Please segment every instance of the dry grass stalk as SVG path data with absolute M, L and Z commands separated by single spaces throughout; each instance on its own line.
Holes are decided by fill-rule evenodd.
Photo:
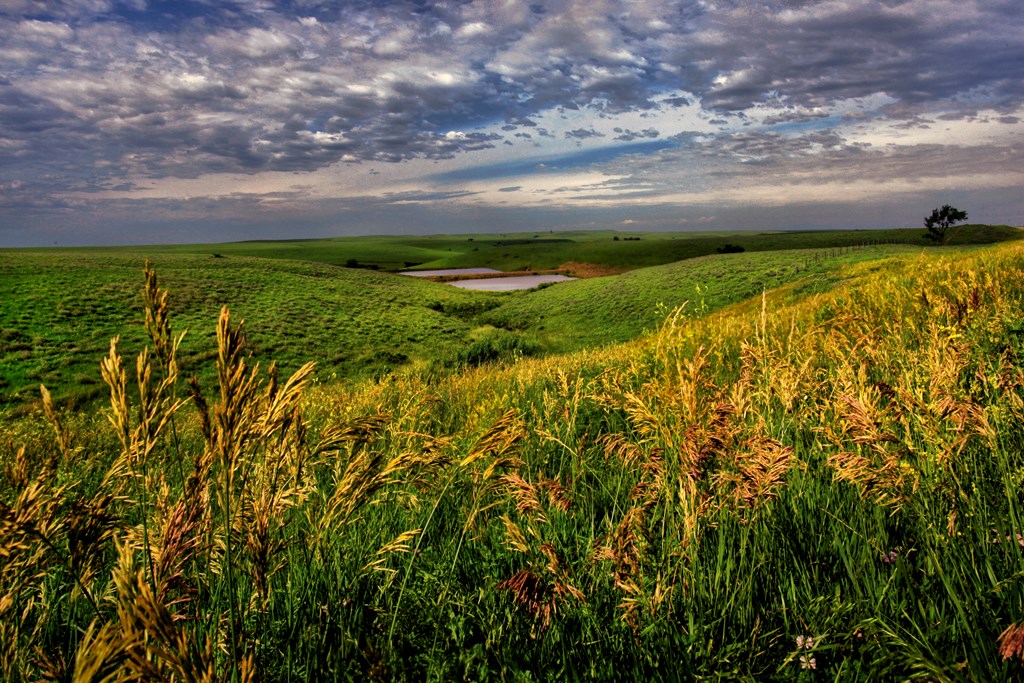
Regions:
M 115 336 L 111 341 L 109 355 L 101 362 L 101 372 L 111 391 L 111 410 L 108 417 L 121 441 L 124 454 L 131 467 L 146 461 L 158 443 L 158 437 L 173 415 L 183 403 L 173 397 L 172 390 L 178 375 L 166 376 L 159 380 L 154 380 L 152 357 L 148 347 L 142 350 L 136 360 L 136 378 L 139 400 L 136 410 L 137 420 L 132 420 L 127 394 L 127 377 L 118 348 L 119 338 Z
M 0 502 L 0 586 L 17 586 L 23 578 L 25 585 L 31 585 L 33 579 L 45 574 L 46 565 L 42 560 L 51 549 L 60 555 L 58 550 L 59 536 L 64 532 L 65 518 L 60 509 L 68 486 L 56 486 L 35 479 L 21 491 L 13 507 Z
M 244 557 L 243 568 L 252 580 L 255 590 L 253 605 L 264 611 L 270 604 L 271 590 L 270 580 L 284 567 L 281 557 L 288 545 L 285 529 L 289 520 L 287 510 L 294 505 L 293 490 L 271 490 L 264 488 L 259 494 L 247 503 L 247 507 L 239 517 L 239 522 L 245 526 L 235 528 L 234 533 L 243 539 L 242 546 Z
M 469 454 L 464 457 L 459 464 L 461 468 L 466 468 L 482 458 L 488 457 L 492 460 L 482 476 L 484 480 L 489 479 L 500 467 L 514 465 L 519 461 L 511 455 L 518 444 L 526 435 L 521 418 L 515 409 L 509 409 L 480 437 L 471 449 Z
M 498 589 L 507 589 L 513 594 L 516 605 L 532 617 L 542 633 L 549 627 L 558 611 L 559 605 L 571 598 L 579 602 L 585 602 L 585 595 L 570 583 L 566 572 L 561 566 L 554 548 L 548 544 L 542 544 L 539 549 L 547 559 L 543 573 L 532 568 L 519 570 L 510 577 L 496 584 Z
M 34 646 L 48 630 L 54 628 L 49 622 L 59 614 L 51 601 L 62 597 L 68 601 L 69 610 L 80 597 L 85 598 L 93 611 L 98 614 L 98 607 L 90 589 L 101 558 L 104 542 L 109 536 L 115 519 L 106 511 L 111 499 L 107 495 L 91 500 L 70 500 L 73 485 L 34 479 L 21 490 L 12 507 L 0 502 L 0 625 L 0 639 L 6 643 L 0 650 L 0 669 L 12 680 L 25 678 L 33 667 L 56 674 L 65 669 L 61 655 L 30 657 Z M 53 593 L 48 579 L 63 569 L 74 580 L 67 594 Z
M 740 428 L 735 406 L 726 399 L 727 392 L 716 384 L 711 368 L 712 349 L 702 344 L 688 359 L 681 358 L 682 349 L 675 349 L 666 342 L 660 346 L 661 364 L 665 371 L 644 384 L 639 390 L 626 387 L 620 378 L 604 377 L 599 403 L 609 408 L 621 410 L 638 439 L 627 436 L 606 435 L 600 439 L 605 448 L 606 456 L 615 455 L 628 467 L 649 460 L 648 454 L 661 454 L 664 467 L 674 481 L 678 474 L 685 477 L 693 489 L 706 488 L 721 456 L 729 450 Z
M 595 553 L 595 561 L 610 561 L 612 565 L 612 577 L 615 585 L 618 589 L 633 577 L 639 575 L 642 570 L 642 562 L 650 542 L 647 529 L 647 521 L 650 510 L 657 501 L 649 498 L 640 504 L 635 504 L 628 509 L 613 531 L 606 537 L 604 542 Z
M 820 383 L 815 376 L 820 360 L 819 346 L 822 336 L 822 329 L 816 326 L 806 329 L 797 323 L 797 316 L 792 315 L 787 334 L 768 334 L 759 328 L 753 342 L 745 341 L 740 342 L 740 380 L 730 392 L 730 402 L 735 405 L 739 414 L 744 417 L 754 406 L 749 403 L 754 402 L 760 411 L 768 410 L 776 400 L 785 413 L 793 413 L 808 397 L 816 394 L 820 388 Z
M 112 682 L 143 680 L 213 683 L 227 679 L 226 672 L 218 671 L 213 645 L 208 638 L 200 645 L 158 599 L 149 586 L 142 569 L 136 570 L 130 546 L 122 545 L 119 551 L 119 560 L 113 576 L 117 592 L 117 620 L 99 625 L 95 620 L 90 626 L 78 648 L 72 680 L 81 683 L 95 681 Z M 240 660 L 239 679 L 246 681 L 254 680 L 254 659 L 250 655 Z
M 351 451 L 343 470 L 335 472 L 332 494 L 319 510 L 307 508 L 307 515 L 316 516 L 308 520 L 317 531 L 318 542 L 328 538 L 337 539 L 340 531 L 347 525 L 359 508 L 370 501 L 377 492 L 386 486 L 397 481 L 393 476 L 399 473 L 403 460 L 395 460 L 385 463 L 383 454 L 363 448 Z
M 558 478 L 547 479 L 542 476 L 532 483 L 527 481 L 517 473 L 510 473 L 501 478 L 508 494 L 515 502 L 517 513 L 526 516 L 538 523 L 546 523 L 548 520 L 545 509 L 556 509 L 564 513 L 568 511 L 572 503 L 567 491 Z
M 194 581 L 190 569 L 203 548 L 205 535 L 210 523 L 208 505 L 199 500 L 191 500 L 183 496 L 155 520 L 155 536 L 152 550 L 154 570 L 154 591 L 156 600 L 172 611 L 175 619 L 185 618 L 181 610 L 193 600 L 199 588 Z
M 217 328 L 218 351 L 217 366 L 220 400 L 212 409 L 208 422 L 210 429 L 208 444 L 214 465 L 218 468 L 224 484 L 218 491 L 222 508 L 231 504 L 229 498 L 238 496 L 241 492 L 236 489 L 235 483 L 247 463 L 243 458 L 247 447 L 257 431 L 256 425 L 260 416 L 257 398 L 260 383 L 258 364 L 250 371 L 244 355 L 246 348 L 243 324 L 232 328 L 229 313 L 226 307 L 221 310 Z M 202 403 L 193 398 L 198 407 Z
M 157 275 L 147 258 L 144 265 L 145 287 L 143 291 L 145 318 L 145 329 L 153 345 L 154 352 L 161 363 L 164 378 L 175 382 L 178 375 L 177 352 L 186 333 L 183 333 L 176 338 L 171 333 L 169 295 L 168 290 L 159 288 Z
M 970 441 L 979 435 L 993 444 L 995 433 L 986 411 L 963 388 L 970 372 L 972 354 L 958 330 L 945 328 L 932 314 L 920 320 L 888 323 L 893 340 L 874 330 L 853 340 L 836 337 L 827 352 L 836 358 L 836 394 L 830 403 L 836 419 L 818 431 L 840 449 L 828 461 L 836 470 L 836 478 L 855 484 L 863 497 L 898 508 L 922 485 L 948 491 L 949 527 L 954 528 L 958 500 L 966 495 L 959 485 L 960 456 Z M 920 346 L 910 353 L 898 350 L 907 343 L 902 334 L 911 333 Z M 898 329 L 900 325 L 916 327 L 910 331 Z M 886 380 L 874 379 L 883 371 Z
M 654 618 L 675 586 L 663 584 L 661 573 L 651 565 L 657 554 L 658 541 L 652 539 L 650 528 L 651 518 L 655 511 L 668 503 L 669 494 L 660 456 L 655 453 L 641 468 L 642 478 L 630 493 L 631 505 L 613 530 L 606 535 L 592 558 L 596 562 L 610 561 L 614 588 L 623 594 L 618 607 L 623 612 L 621 617 L 636 635 L 642 628 L 641 617 Z M 709 508 L 709 499 L 695 491 L 690 481 L 684 477 L 678 477 L 679 484 L 677 513 L 681 518 L 680 535 L 672 542 L 680 544 L 674 552 L 691 552 L 695 549 L 701 520 Z M 643 586 L 653 590 L 648 593 Z
M 605 537 L 593 556 L 595 562 L 610 562 L 613 586 L 624 595 L 618 607 L 622 610 L 622 618 L 635 633 L 639 632 L 641 614 L 654 614 L 667 594 L 658 575 L 652 596 L 647 596 L 641 585 L 648 584 L 649 554 L 653 546 L 649 528 L 652 512 L 670 503 L 664 450 L 659 447 L 647 449 L 633 443 L 623 434 L 609 434 L 601 439 L 604 445 L 606 457 L 619 459 L 626 470 L 637 470 L 641 476 L 629 493 L 630 506 L 621 519 Z M 684 546 L 690 546 L 695 539 L 699 518 L 705 511 L 705 506 L 686 506 L 698 496 L 690 477 L 681 475 L 677 477 L 679 484 L 679 506 L 676 510 L 683 515 L 682 536 L 677 540 Z
M 46 617 L 43 584 L 50 569 L 51 549 L 56 550 L 54 543 L 61 528 L 61 519 L 57 512 L 58 504 L 48 493 L 50 487 L 34 480 L 20 492 L 13 506 L 0 502 L 0 621 L 3 646 L 0 650 L 0 667 L 6 675 L 16 679 L 16 672 L 25 670 L 27 654 L 19 649 L 26 643 L 35 642 L 45 626 Z
M 34 650 L 35 657 L 33 664 L 38 670 L 40 680 L 46 681 L 61 682 L 69 680 L 71 676 L 71 670 L 62 652 L 47 652 L 41 646 L 35 645 Z M 10 679 L 15 679 L 15 675 L 10 675 Z M 23 676 L 20 678 L 27 678 L 27 676 Z
M 91 498 L 73 500 L 67 515 L 66 531 L 69 565 L 73 574 L 77 576 L 83 586 L 91 585 L 103 561 L 103 553 L 122 524 L 121 519 L 113 512 L 114 496 L 109 493 L 101 493 Z
M 689 426 L 680 451 L 682 472 L 693 487 L 708 480 L 719 466 L 723 457 L 730 448 L 735 439 L 738 428 L 734 421 L 735 407 L 727 402 L 720 402 L 704 415 L 704 421 Z
M 719 469 L 714 476 L 715 486 L 724 498 L 731 498 L 737 508 L 756 509 L 777 496 L 784 483 L 785 476 L 795 464 L 792 448 L 764 435 L 755 435 L 746 441 L 732 456 L 732 467 Z
M 999 652 L 1003 660 L 1014 658 L 1021 658 L 1024 662 L 1024 624 L 1011 624 L 998 636 Z
M 7 483 L 12 490 L 20 490 L 25 488 L 34 476 L 33 463 L 28 455 L 26 446 L 22 445 L 18 449 L 13 458 L 3 461 L 3 472 Z
M 558 479 L 541 477 L 533 484 L 516 473 L 511 473 L 501 478 L 508 495 L 522 519 L 522 526 L 506 516 L 501 517 L 506 529 L 505 545 L 511 551 L 527 555 L 527 567 L 499 583 L 497 588 L 508 589 L 513 593 L 517 605 L 533 617 L 542 632 L 550 625 L 560 603 L 569 598 L 582 602 L 585 595 L 571 583 L 568 568 L 564 565 L 554 544 L 543 539 L 543 531 L 550 523 L 549 515 L 553 509 L 562 514 L 568 513 L 572 502 L 565 488 Z
M 423 531 L 421 529 L 415 529 L 402 532 L 397 537 L 386 543 L 376 552 L 375 559 L 363 567 L 364 571 L 372 569 L 372 570 L 385 572 L 394 575 L 397 571 L 388 567 L 384 566 L 392 554 L 399 553 L 404 554 L 410 552 L 411 548 L 410 542 Z
M 625 596 L 617 607 L 622 610 L 621 619 L 626 622 L 635 636 L 639 634 L 642 628 L 641 616 L 650 619 L 656 618 L 659 609 L 664 605 L 670 604 L 666 601 L 674 589 L 674 585 L 665 585 L 659 573 L 654 581 L 654 589 L 648 594 L 637 582 L 633 577 L 627 578 L 616 586 Z
M 298 476 L 303 464 L 295 459 L 304 457 L 306 430 L 298 407 L 315 365 L 308 363 L 295 372 L 282 386 L 278 384 L 274 367 L 269 371 L 270 381 L 262 394 L 259 366 L 248 367 L 243 324 L 232 326 L 229 312 L 224 307 L 219 317 L 217 330 L 218 348 L 217 368 L 220 399 L 211 409 L 195 380 L 190 381 L 192 398 L 198 410 L 202 430 L 207 442 L 206 453 L 196 463 L 196 473 L 205 474 L 216 468 L 215 479 L 222 484 L 216 489 L 219 508 L 239 510 L 246 482 L 255 481 L 261 485 L 276 486 L 281 469 L 290 468 L 292 475 Z
M 639 445 L 634 443 L 624 434 L 610 432 L 598 438 L 598 442 L 602 445 L 606 459 L 617 458 L 627 469 L 647 459 L 647 455 Z
M 872 499 L 878 504 L 901 507 L 920 484 L 920 473 L 910 464 L 915 455 L 908 450 L 902 439 L 882 430 L 875 418 L 875 409 L 872 403 L 866 403 L 849 396 L 841 396 L 839 408 L 839 434 L 835 433 L 830 426 L 822 432 L 828 439 L 842 448 L 848 444 L 856 446 L 855 450 L 843 450 L 829 457 L 829 465 L 834 468 L 836 479 L 849 482 L 858 488 L 862 497 Z
M 278 383 L 276 365 L 272 364 L 269 370 L 270 379 L 263 398 L 259 419 L 256 426 L 256 438 L 278 448 L 265 449 L 264 454 L 272 459 L 276 451 L 285 450 L 280 447 L 292 434 L 296 437 L 296 445 L 304 442 L 305 426 L 301 417 L 300 403 L 311 379 L 315 366 L 311 361 L 302 366 L 286 380 L 282 386 Z
M 73 457 L 73 450 L 70 444 L 70 437 L 66 429 L 58 415 L 50 393 L 45 386 L 40 385 L 40 389 L 44 411 L 47 418 L 54 430 L 59 450 L 65 465 L 70 464 Z
M 332 430 L 330 440 L 334 449 L 339 449 L 348 441 L 348 456 L 336 457 L 332 491 L 320 505 L 306 507 L 305 512 L 312 528 L 316 530 L 316 546 L 319 552 L 324 553 L 343 536 L 345 527 L 352 522 L 361 508 L 378 500 L 377 496 L 399 483 L 422 485 L 433 477 L 438 470 L 453 461 L 449 454 L 451 441 L 415 433 L 401 432 L 392 436 L 407 440 L 408 448 L 386 460 L 385 451 L 372 442 L 381 435 L 376 433 L 387 425 L 383 416 L 376 417 Z
M 176 353 L 182 337 L 172 341 L 169 323 L 169 309 L 166 291 L 158 289 L 156 277 L 146 262 L 147 287 L 145 291 L 146 328 L 157 351 L 161 365 L 156 369 L 159 379 L 154 377 L 153 357 L 149 347 L 143 348 L 136 360 L 136 381 L 138 398 L 133 419 L 127 393 L 127 376 L 121 356 L 118 352 L 118 336 L 111 339 L 109 355 L 101 361 L 101 373 L 110 390 L 110 410 L 107 416 L 121 443 L 121 453 L 107 472 L 101 487 L 116 497 L 123 496 L 121 487 L 126 481 L 131 484 L 131 495 L 142 514 L 142 543 L 152 588 L 156 582 L 149 525 L 150 509 L 158 479 L 152 474 L 150 461 L 160 441 L 163 430 L 172 422 L 174 415 L 185 402 L 176 398 L 175 389 L 178 376 Z

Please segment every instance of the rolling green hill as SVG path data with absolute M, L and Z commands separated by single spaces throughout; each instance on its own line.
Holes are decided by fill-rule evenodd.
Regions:
M 274 359 L 287 371 L 312 358 L 320 363 L 326 377 L 367 378 L 405 364 L 426 361 L 461 346 L 474 326 L 469 320 L 480 310 L 492 305 L 493 296 L 402 276 L 308 262 L 233 256 L 224 259 L 162 252 L 151 260 L 164 285 L 174 292 L 171 299 L 176 331 L 189 330 L 182 347 L 182 369 L 187 375 L 206 359 L 215 328 L 209 323 L 226 304 L 238 318 L 246 320 L 250 350 L 265 364 Z M 0 252 L 0 393 L 9 401 L 37 399 L 40 382 L 54 387 L 59 398 L 78 399 L 101 395 L 98 359 L 106 352 L 111 336 L 124 333 L 123 348 L 138 350 L 141 340 L 142 302 L 138 280 L 148 252 L 77 250 Z
M 448 371 L 451 367 L 491 359 L 573 350 L 628 340 L 657 327 L 667 312 L 685 303 L 694 314 L 703 314 L 788 282 L 826 285 L 837 267 L 846 262 L 878 258 L 910 249 L 899 239 L 920 239 L 919 231 L 855 231 L 843 232 L 706 235 L 649 233 L 624 235 L 617 242 L 613 233 L 562 233 L 501 236 L 343 239 L 123 248 L 0 250 L 0 403 L 15 405 L 37 400 L 39 383 L 53 386 L 60 401 L 92 400 L 103 395 L 96 359 L 106 352 L 110 337 L 123 331 L 125 349 L 137 348 L 143 337 L 134 323 L 142 316 L 137 274 L 148 257 L 171 292 L 177 330 L 189 330 L 182 348 L 183 373 L 204 359 L 214 328 L 208 323 L 224 305 L 248 322 L 250 350 L 263 363 L 275 360 L 287 371 L 308 359 L 317 360 L 323 381 L 362 381 L 404 367 Z M 575 281 L 533 291 L 504 294 L 473 292 L 363 267 L 399 268 L 421 259 L 430 266 L 497 265 L 510 268 L 554 266 L 574 260 L 630 273 Z M 1018 230 L 1001 226 L 965 226 L 951 231 L 950 242 L 969 244 L 1018 238 Z M 745 254 L 714 254 L 725 243 L 746 248 Z M 343 267 L 354 259 L 361 267 Z M 805 250 L 781 249 L 800 244 Z
M 522 293 L 514 293 L 480 316 L 481 321 L 498 327 L 532 333 L 548 350 L 562 352 L 629 340 L 659 327 L 668 312 L 685 305 L 688 316 L 700 316 L 788 283 L 800 281 L 805 287 L 827 286 L 841 266 L 854 262 L 877 259 L 916 250 L 903 244 L 870 247 L 823 250 L 795 250 L 712 255 L 634 270 L 618 275 L 577 280 Z
M 716 253 L 728 244 L 751 252 L 810 248 L 821 249 L 882 244 L 906 244 L 914 246 L 931 246 L 922 229 L 712 233 L 579 231 L 461 235 L 349 237 L 325 239 L 146 247 L 148 254 L 173 253 L 202 255 L 243 256 L 321 262 L 336 265 L 357 264 L 362 267 L 393 271 L 414 267 L 426 269 L 487 266 L 506 271 L 558 268 L 568 263 L 594 264 L 618 271 L 663 264 Z M 947 237 L 948 244 L 982 244 L 1021 238 L 1021 230 L 1007 226 L 964 225 L 951 228 Z

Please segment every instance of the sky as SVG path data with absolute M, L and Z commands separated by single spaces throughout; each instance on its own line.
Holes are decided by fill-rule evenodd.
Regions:
M 967 211 L 972 222 L 1023 224 L 1024 214 L 1024 3 L 1019 0 L 577 0 L 548 1 L 180 0 L 0 0 L 0 246 L 180 243 L 376 234 L 419 234 L 592 229 L 641 230 L 725 230 L 918 227 L 932 208 L 948 203 Z

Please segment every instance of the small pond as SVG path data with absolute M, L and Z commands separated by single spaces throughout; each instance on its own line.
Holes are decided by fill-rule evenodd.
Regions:
M 506 291 L 532 289 L 542 284 L 568 281 L 576 279 L 568 276 L 557 274 L 543 274 L 536 275 L 469 279 L 454 281 L 447 283 L 459 288 L 483 291 Z
M 476 267 L 472 268 L 457 268 L 449 269 L 427 270 L 403 271 L 399 274 L 417 277 L 461 276 L 466 275 L 474 275 L 495 274 L 503 272 L 495 269 L 483 267 Z

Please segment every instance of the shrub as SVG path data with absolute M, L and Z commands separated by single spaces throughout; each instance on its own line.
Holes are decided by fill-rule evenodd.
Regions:
M 537 354 L 541 349 L 540 344 L 522 335 L 509 333 L 502 334 L 491 334 L 474 341 L 456 356 L 456 365 L 477 366 L 489 363 L 512 360 Z

